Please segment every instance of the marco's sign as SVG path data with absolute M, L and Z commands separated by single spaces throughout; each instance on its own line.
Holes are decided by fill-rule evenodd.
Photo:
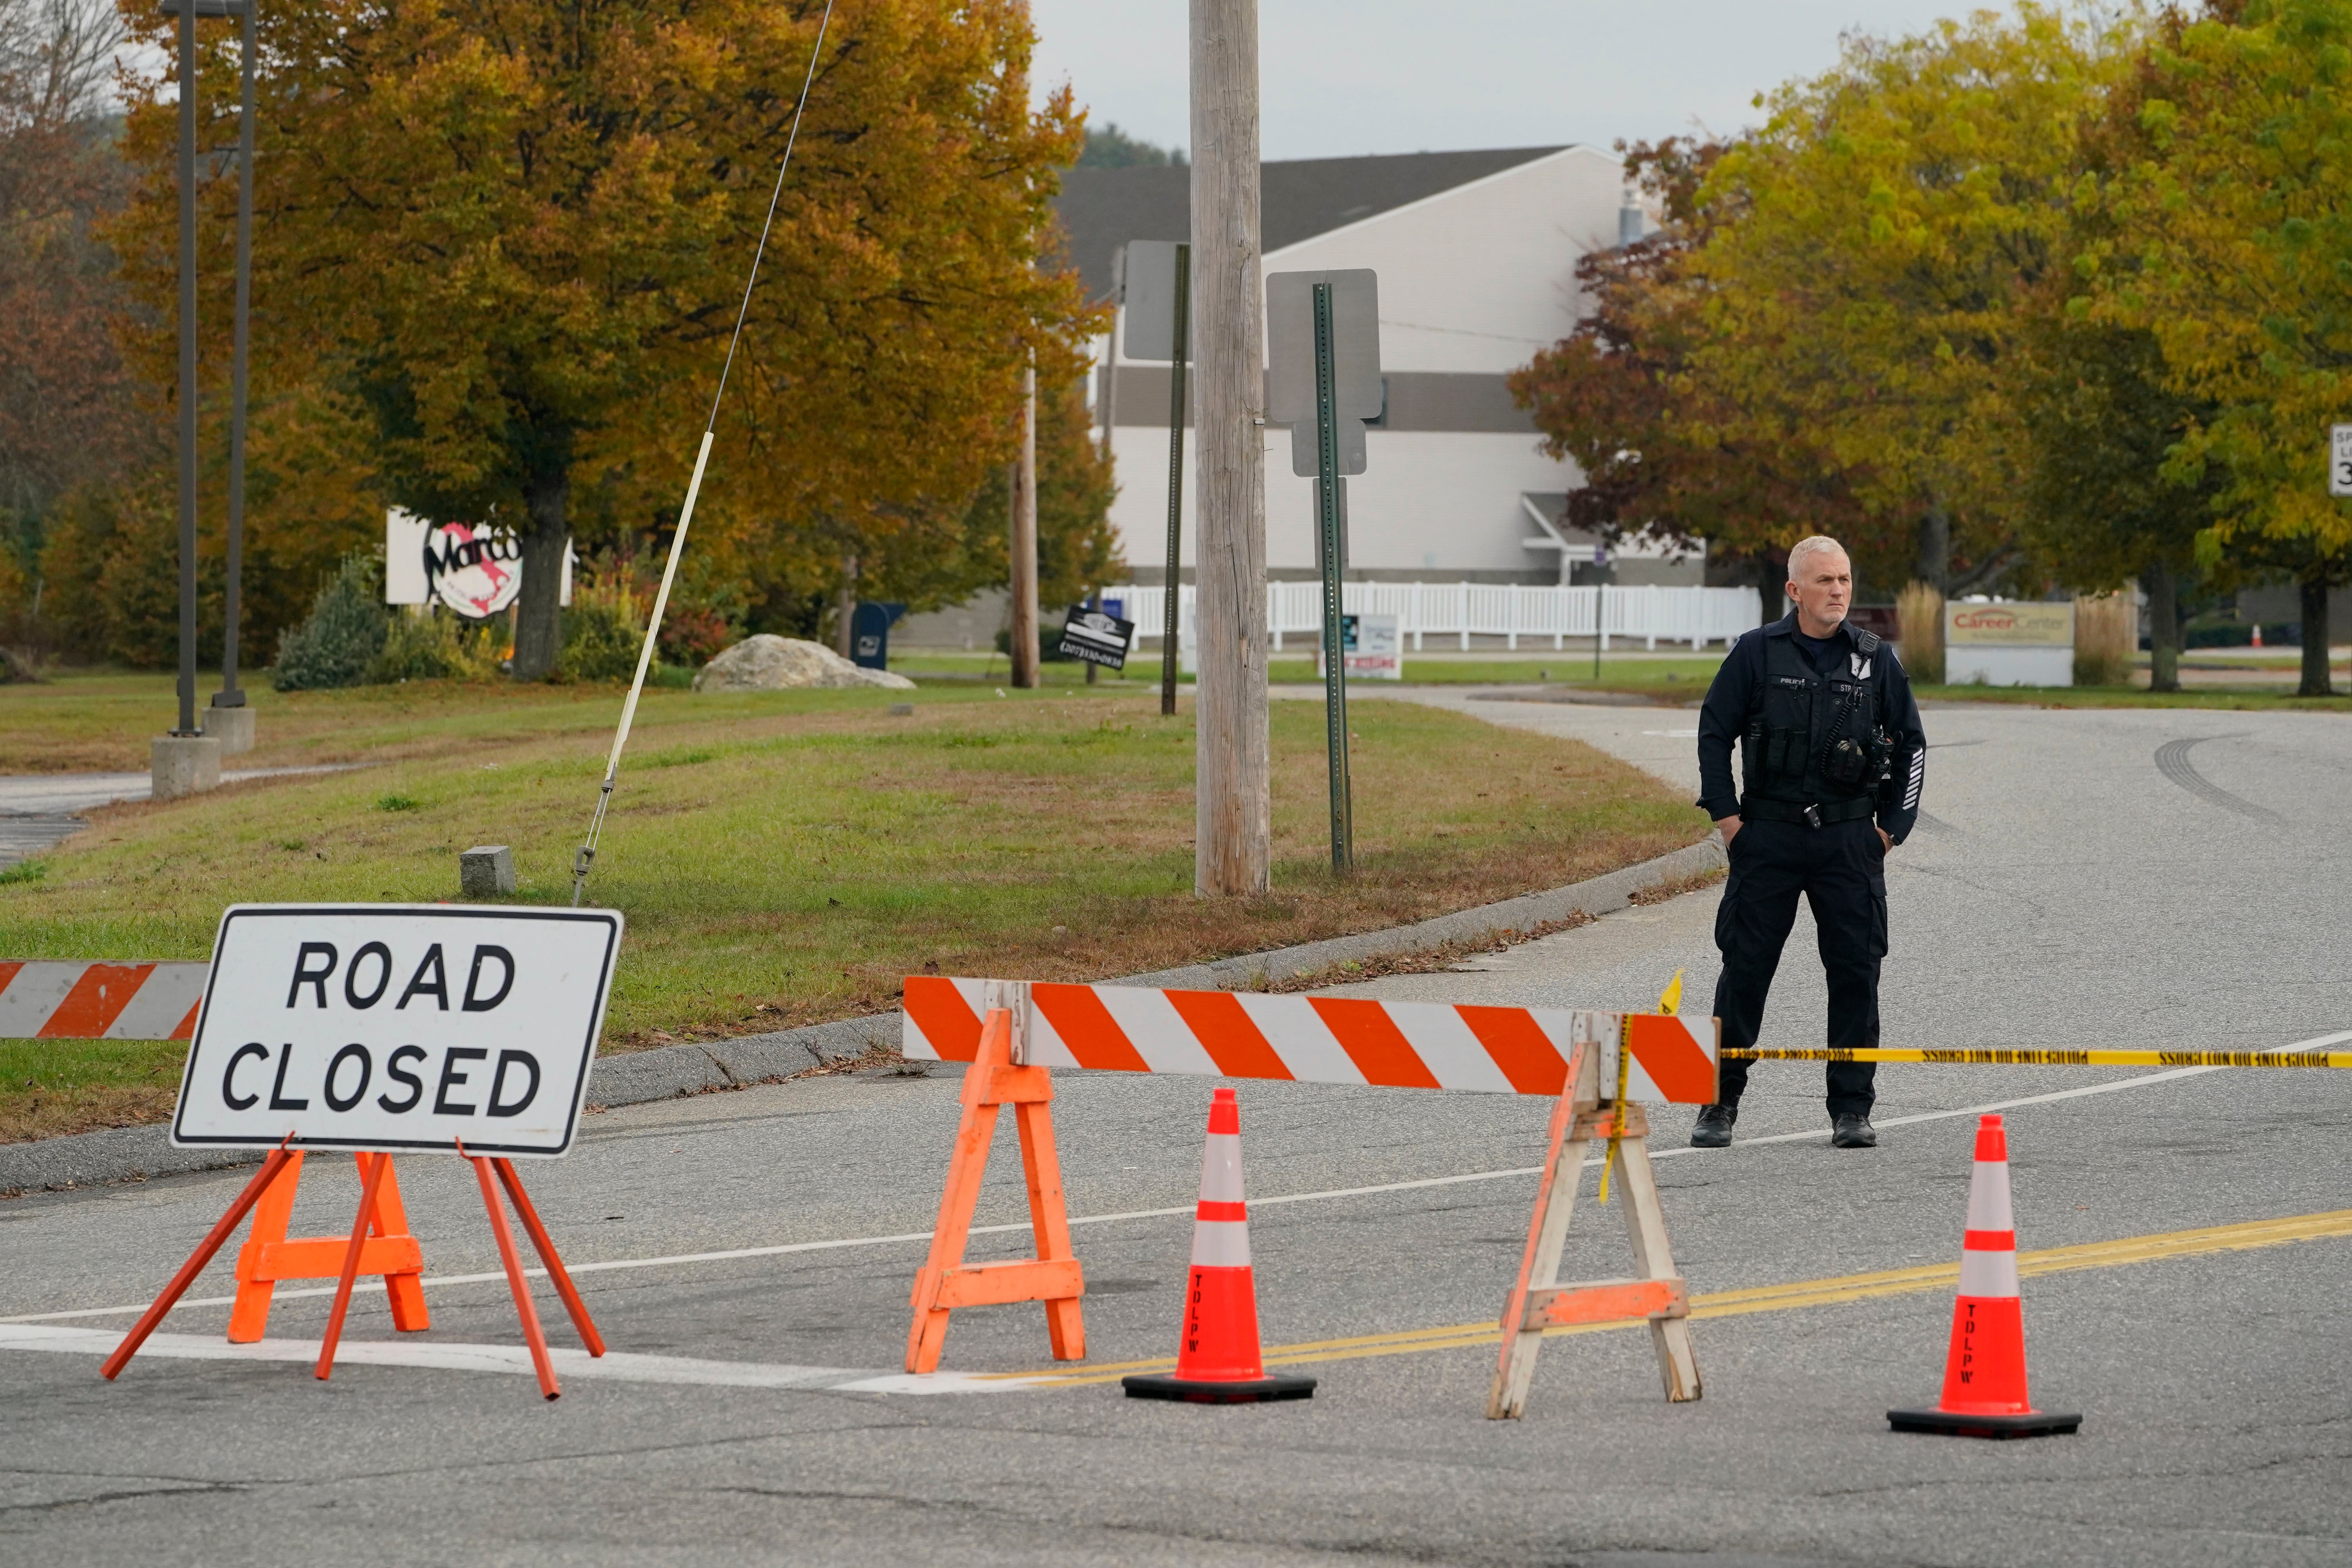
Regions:
M 433 522 L 395 508 L 386 511 L 386 603 L 419 606 L 437 601 L 461 616 L 480 620 L 507 610 L 519 593 L 523 571 L 520 542 L 509 528 L 485 522 Z M 572 598 L 572 552 L 567 544 L 560 603 L 568 605 Z

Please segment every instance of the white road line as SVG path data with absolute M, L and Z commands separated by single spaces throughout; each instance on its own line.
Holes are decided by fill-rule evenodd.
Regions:
M 913 1375 L 857 1370 L 611 1352 L 598 1359 L 577 1348 L 550 1347 L 558 1378 L 730 1387 L 805 1389 L 924 1394 L 1003 1392 L 1022 1387 L 1039 1379 L 950 1373 Z M 336 1364 L 414 1367 L 529 1376 L 535 1372 L 526 1345 L 405 1341 L 343 1341 L 338 1347 Z M 232 1344 L 216 1336 L 155 1333 L 144 1343 L 141 1357 L 315 1364 L 321 1342 L 298 1339 L 268 1339 L 250 1344 Z M 111 1352 L 121 1339 L 113 1331 L 23 1324 L 0 1327 L 0 1349 L 105 1355 Z
M 604 1271 L 665 1268 L 856 1247 L 927 1243 L 932 1238 L 926 1231 L 572 1264 L 568 1267 L 574 1276 Z M 1878 1121 L 1880 1127 L 1906 1126 L 2018 1109 L 2146 1087 L 2231 1068 L 2190 1067 L 1957 1109 L 1923 1112 Z M 1536 1175 L 1541 1167 L 1528 1166 L 1249 1199 L 1254 1208 L 1335 1200 Z M 48 1322 L 140 1313 L 147 1302 L 0 1318 L 0 1325 Z M 1070 1217 L 1072 1226 L 1194 1215 L 1195 1205 Z M 1824 1130 L 1812 1130 L 1736 1140 L 1733 1148 L 1826 1140 Z M 2269 1048 L 2268 1055 L 2323 1048 L 2352 1040 L 2352 1029 Z M 504 1281 L 502 1271 L 426 1277 L 422 1283 L 433 1287 Z M 332 1296 L 333 1287 L 277 1289 L 276 1300 Z M 231 1305 L 233 1296 L 184 1299 L 173 1310 Z M 971 1227 L 973 1235 L 1026 1232 L 1032 1226 L 1026 1222 Z M 1651 1151 L 1653 1160 L 1714 1152 L 1685 1147 Z M 356 1292 L 383 1292 L 379 1282 L 355 1286 Z M 526 1273 L 543 1278 L 546 1270 L 533 1268 Z

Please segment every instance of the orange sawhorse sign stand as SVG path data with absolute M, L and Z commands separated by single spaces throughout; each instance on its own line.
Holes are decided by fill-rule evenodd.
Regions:
M 286 1240 L 285 1233 L 303 1154 L 282 1144 L 269 1152 L 262 1166 L 100 1369 L 105 1379 L 114 1379 L 251 1211 L 257 1213 L 254 1233 L 238 1261 L 238 1289 L 229 1337 L 239 1343 L 260 1339 L 277 1280 L 334 1277 L 338 1285 L 314 1375 L 328 1379 L 357 1276 L 362 1271 L 384 1275 L 397 1328 L 418 1331 L 427 1326 L 421 1286 L 421 1251 L 406 1226 L 388 1152 L 356 1153 L 363 1187 L 352 1235 L 345 1240 L 330 1237 Z M 554 1400 L 562 1392 L 498 1189 L 502 1184 L 592 1356 L 603 1356 L 606 1348 L 509 1159 L 466 1155 L 461 1144 L 457 1151 L 474 1168 L 544 1397 Z M 332 1270 L 317 1266 L 337 1246 L 342 1249 Z
M 1085 1358 L 1082 1267 L 1073 1254 L 1050 1113 L 1051 1082 L 1045 1067 L 1013 1065 L 1013 1013 L 996 1006 L 988 1012 L 977 1054 L 965 1074 L 961 1097 L 962 1110 L 930 1252 L 914 1284 L 906 1371 L 929 1373 L 939 1365 L 952 1309 L 1040 1300 L 1045 1307 L 1051 1351 L 1055 1361 Z M 1000 1110 L 1013 1107 L 1037 1253 L 1036 1258 L 968 1265 L 961 1262 Z
M 276 1285 L 280 1281 L 339 1279 L 348 1242 L 342 1236 L 289 1238 L 288 1229 L 306 1153 L 289 1149 L 285 1165 L 254 1205 L 252 1227 L 236 1262 L 236 1290 L 226 1335 L 231 1343 L 252 1343 L 264 1338 Z M 421 1284 L 421 1247 L 409 1230 L 390 1155 L 361 1152 L 355 1156 L 364 1188 L 376 1163 L 384 1166 L 357 1272 L 384 1279 L 394 1328 L 403 1331 L 422 1331 L 430 1326 Z

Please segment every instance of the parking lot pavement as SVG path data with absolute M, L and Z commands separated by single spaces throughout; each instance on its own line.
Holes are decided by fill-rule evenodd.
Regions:
M 993 1384 L 929 1396 L 856 1386 L 895 1372 L 957 1110 L 952 1076 L 824 1078 L 596 1115 L 577 1152 L 524 1171 L 614 1351 L 648 1360 L 540 1403 L 511 1352 L 518 1334 L 469 1172 L 420 1156 L 401 1175 L 428 1266 L 436 1358 L 352 1362 L 322 1385 L 298 1362 L 143 1357 L 108 1385 L 89 1349 L 0 1341 L 0 1541 L 45 1565 L 157 1556 L 711 1562 L 1755 1563 L 2340 1563 L 2352 1553 L 2352 1378 L 2343 1276 L 2352 1258 L 2352 1074 L 1898 1067 L 1881 1069 L 1880 1150 L 1830 1151 L 1813 1065 L 1759 1067 L 1730 1151 L 1680 1149 L 1688 1111 L 1661 1113 L 1657 1168 L 1677 1259 L 1696 1295 L 1701 1402 L 1666 1406 L 1642 1332 L 1596 1331 L 1549 1344 L 1523 1423 L 1484 1421 L 1493 1322 L 1522 1245 L 1548 1107 L 1538 1100 L 1254 1082 L 1240 1085 L 1260 1309 L 1271 1353 L 1323 1380 L 1308 1403 L 1216 1410 L 1122 1400 L 1114 1383 Z M 1889 1044 L 2284 1046 L 2352 1026 L 2343 961 L 2345 858 L 2323 810 L 2352 745 L 2332 715 L 1937 711 L 1925 826 L 1890 864 L 1895 932 L 1884 1010 Z M 1055 1107 L 1087 1311 L 1088 1370 L 1172 1353 L 1209 1084 L 1196 1079 L 1059 1073 Z M 2086 1415 L 2080 1436 L 2003 1445 L 1890 1435 L 1885 1411 L 1932 1401 L 1940 1384 L 1951 1285 L 1885 1277 L 1957 1261 L 1975 1115 L 1993 1105 L 2009 1118 L 2036 1399 Z M 29 1329 L 120 1329 L 227 1201 L 239 1177 L 215 1173 L 0 1204 L 0 1316 Z M 1712 889 L 1485 957 L 1458 973 L 1392 977 L 1359 989 L 1402 999 L 1643 1005 L 1678 966 L 1694 1012 L 1712 989 Z M 1052 1373 L 1036 1307 L 960 1311 L 946 1347 L 950 1372 Z M 1824 1001 L 1801 917 L 1767 1023 L 1767 1044 L 1813 1044 Z M 976 1258 L 1025 1251 L 1018 1164 L 1004 1133 L 982 1198 Z M 1615 1201 L 1579 1206 L 1568 1268 L 1587 1278 L 1625 1268 Z M 314 1162 L 297 1228 L 341 1232 L 357 1193 L 348 1161 Z M 1536 726 L 1669 728 L 1633 710 L 1477 704 Z M 315 1340 L 327 1305 L 319 1291 L 280 1300 L 272 1336 Z M 226 1323 L 219 1304 L 184 1307 L 167 1329 L 208 1343 Z M 355 1306 L 352 1342 L 393 1341 L 380 1294 Z M 217 1303 L 227 1270 L 217 1264 L 194 1294 Z

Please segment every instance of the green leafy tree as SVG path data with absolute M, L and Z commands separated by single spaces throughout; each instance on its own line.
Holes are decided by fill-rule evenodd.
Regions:
M 1107 121 L 1099 127 L 1088 126 L 1076 166 L 1083 168 L 1117 168 L 1144 166 L 1185 166 L 1188 161 L 1183 148 L 1163 148 L 1123 132 L 1115 122 Z
M 1742 445 L 1819 444 L 1882 528 L 1914 531 L 1916 575 L 1949 593 L 1989 582 L 2011 566 L 2025 445 L 2004 373 L 2024 325 L 2023 301 L 2061 260 L 2080 132 L 2102 114 L 2105 93 L 2128 61 L 2129 27 L 2027 5 L 2008 18 L 1985 11 L 1896 41 L 1850 35 L 1836 69 L 1768 95 L 1768 124 L 1725 153 L 1709 174 L 1700 201 L 1721 215 L 1689 264 L 1706 331 L 1691 352 L 1691 371 L 1733 414 L 1723 431 Z
M 2303 694 L 2329 694 L 2327 590 L 2352 578 L 2352 510 L 2328 494 L 2326 427 L 2352 415 L 2352 4 L 2345 0 L 2256 0 L 2219 5 L 2197 20 L 2168 16 L 2133 86 L 2132 110 L 2146 149 L 2100 192 L 2114 237 L 2084 249 L 2079 268 L 2095 280 L 2101 319 L 2151 334 L 2162 351 L 2168 388 L 2210 405 L 2169 449 L 2165 472 L 2181 485 L 2212 487 L 2210 526 L 2200 542 L 2208 560 L 2242 574 L 2284 571 L 2296 580 L 2303 609 Z
M 2095 324 L 2061 309 L 2045 314 L 2030 356 L 2017 369 L 2017 398 L 2031 446 L 2021 542 L 2066 586 L 2087 593 L 2105 593 L 2136 577 L 2149 598 L 2152 689 L 2177 691 L 2183 593 L 2197 573 L 2196 542 L 2211 519 L 2212 487 L 2168 478 L 2166 466 L 2173 447 L 2205 415 L 2205 407 L 2171 389 L 2159 347 L 2149 332 Z

